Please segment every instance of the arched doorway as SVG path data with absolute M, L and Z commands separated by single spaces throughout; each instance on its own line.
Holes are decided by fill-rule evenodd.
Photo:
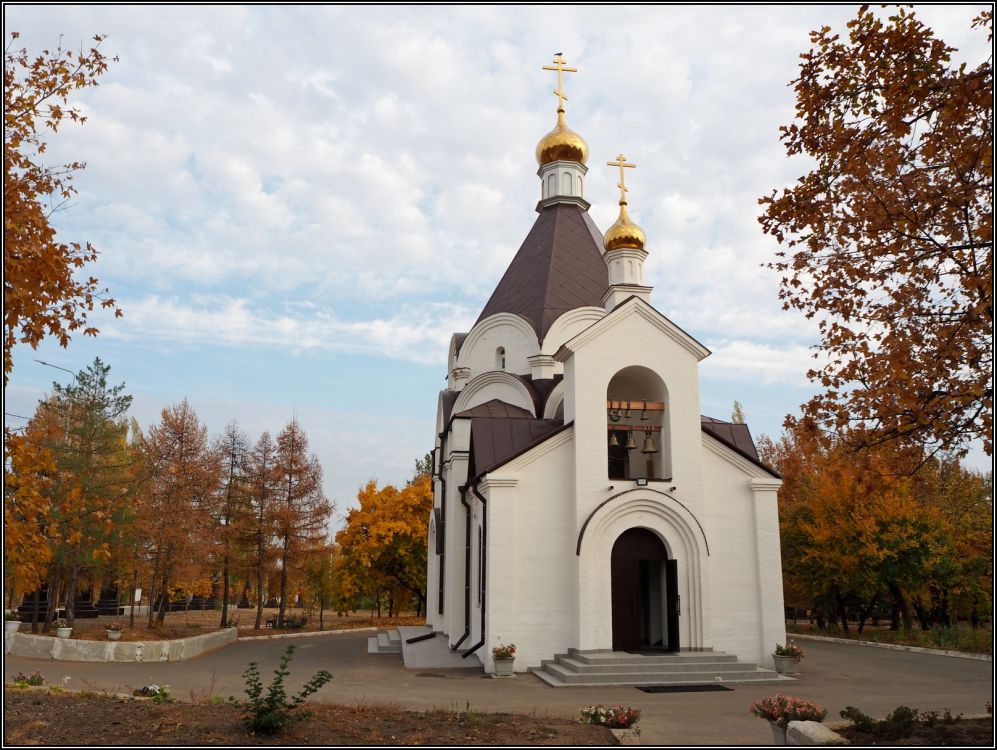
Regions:
M 611 558 L 613 649 L 619 651 L 636 651 L 647 649 L 679 650 L 679 603 L 676 560 L 669 559 L 665 546 L 656 534 L 645 528 L 632 528 L 620 535 L 613 546 Z

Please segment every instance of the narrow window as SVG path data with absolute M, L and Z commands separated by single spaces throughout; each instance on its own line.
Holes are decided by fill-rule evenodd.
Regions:
M 506 370 L 506 353 L 504 347 L 498 347 L 496 351 L 496 369 L 501 370 Z

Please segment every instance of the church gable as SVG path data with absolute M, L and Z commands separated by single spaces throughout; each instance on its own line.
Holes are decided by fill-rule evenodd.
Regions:
M 575 352 L 586 346 L 591 342 L 610 332 L 630 317 L 635 316 L 649 323 L 655 329 L 679 345 L 695 358 L 697 362 L 706 358 L 712 352 L 645 301 L 637 297 L 633 297 L 612 310 L 604 317 L 562 345 L 554 356 L 557 361 L 564 362 Z

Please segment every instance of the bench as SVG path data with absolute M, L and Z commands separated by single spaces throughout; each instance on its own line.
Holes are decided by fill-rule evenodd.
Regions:
M 265 623 L 265 628 L 275 628 L 277 620 L 277 615 L 272 615 L 267 617 Z

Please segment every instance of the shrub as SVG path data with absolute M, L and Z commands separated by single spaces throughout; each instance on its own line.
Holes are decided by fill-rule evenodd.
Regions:
M 784 729 L 790 721 L 822 721 L 828 713 L 824 707 L 814 702 L 780 694 L 766 697 L 760 701 L 752 704 L 749 711 L 756 716 L 776 723 Z
M 154 684 L 150 684 L 141 688 L 133 690 L 133 695 L 141 697 L 148 697 L 152 702 L 157 704 L 172 703 L 173 699 L 170 693 L 168 685 L 161 686 Z
M 918 711 L 905 706 L 899 706 L 884 719 L 878 721 L 865 714 L 853 706 L 849 706 L 839 713 L 844 718 L 851 720 L 854 726 L 860 731 L 870 733 L 889 740 L 899 739 L 910 736 L 913 732 L 918 718 Z M 926 712 L 921 715 L 921 720 L 929 727 L 934 725 L 939 717 L 938 712 Z M 953 723 L 959 719 L 953 717 L 950 711 L 946 708 L 943 720 L 947 723 Z
M 284 686 L 284 678 L 290 674 L 287 668 L 294 654 L 295 646 L 289 645 L 275 673 L 275 677 L 264 696 L 257 662 L 251 662 L 244 675 L 248 700 L 244 702 L 235 702 L 244 712 L 243 720 L 252 733 L 271 734 L 277 733 L 290 722 L 303 720 L 311 716 L 310 712 L 297 710 L 307 697 L 317 691 L 334 677 L 325 670 L 320 670 L 305 684 L 300 693 L 288 702 Z
M 596 705 L 583 708 L 580 712 L 580 719 L 582 723 L 601 725 L 621 729 L 631 728 L 640 719 L 640 710 L 632 707 L 625 707 L 621 705 L 609 706 Z
M 107 625 L 106 630 L 113 631 L 122 632 L 125 628 L 124 624 L 119 621 L 113 621 Z
M 19 621 L 19 617 L 17 612 L 13 612 L 5 611 L 4 614 L 4 621 Z

